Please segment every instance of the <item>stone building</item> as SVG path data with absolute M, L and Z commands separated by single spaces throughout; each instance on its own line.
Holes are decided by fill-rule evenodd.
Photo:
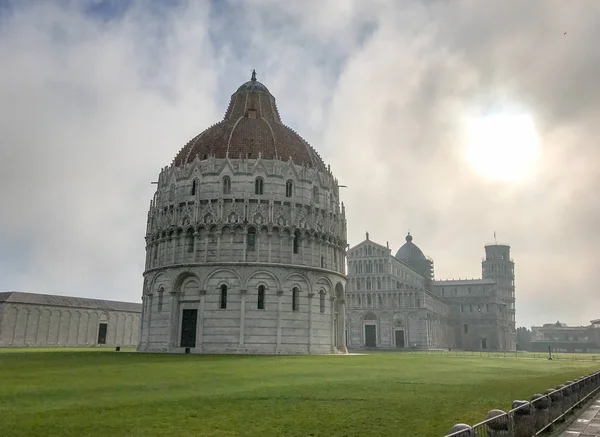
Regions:
M 137 346 L 139 339 L 141 304 L 72 297 L 16 292 L 0 292 L 0 347 L 11 346 L 15 347 L 32 346 L 41 347 L 106 345 L 107 346 Z
M 482 263 L 482 279 L 434 281 L 434 265 L 413 242 L 413 238 L 409 233 L 404 244 L 393 257 L 389 247 L 372 242 L 367 234 L 366 240 L 348 250 L 347 321 L 347 344 L 350 349 L 372 348 L 391 349 L 427 349 L 450 348 L 473 350 L 515 350 L 514 315 L 514 263 L 510 260 L 509 245 L 485 245 L 486 257 Z
M 590 325 L 584 326 L 570 326 L 564 323 L 558 322 L 545 324 L 541 326 L 531 326 L 531 350 L 537 352 L 547 352 L 549 347 L 554 352 L 568 352 L 575 353 L 596 352 L 600 352 L 600 319 L 590 321 Z
M 232 96 L 223 120 L 202 132 L 182 148 L 171 164 L 161 170 L 148 214 L 141 337 L 138 351 L 209 353 L 328 353 L 344 351 L 346 224 L 344 206 L 340 204 L 338 182 L 317 153 L 305 140 L 282 122 L 274 97 L 253 72 L 251 80 L 240 86 Z

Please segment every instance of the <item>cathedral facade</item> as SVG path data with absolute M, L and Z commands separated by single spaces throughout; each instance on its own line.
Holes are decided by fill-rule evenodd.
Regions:
M 253 73 L 251 80 L 240 86 L 232 96 L 223 120 L 204 131 L 183 147 L 170 165 L 161 170 L 148 215 L 140 342 L 137 350 L 145 352 L 205 353 L 345 353 L 346 224 L 344 206 L 340 204 L 338 181 L 314 149 L 294 131 L 282 123 L 274 97 Z
M 482 275 L 481 279 L 455 280 L 434 280 L 433 261 L 425 256 L 419 247 L 412 242 L 413 238 L 409 233 L 406 238 L 406 242 L 393 257 L 390 248 L 371 241 L 367 233 L 366 240 L 348 250 L 347 325 L 346 333 L 348 348 L 355 349 L 446 349 L 481 350 L 516 350 L 514 279 L 514 263 L 510 257 L 510 246 L 495 244 L 485 246 L 485 258 L 482 262 Z

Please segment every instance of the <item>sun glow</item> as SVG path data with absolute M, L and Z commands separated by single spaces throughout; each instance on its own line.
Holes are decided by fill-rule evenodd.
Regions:
M 533 174 L 538 160 L 539 152 L 539 138 L 531 116 L 524 114 L 513 114 L 500 113 L 491 115 L 471 118 L 467 121 L 467 142 L 466 159 L 476 172 L 490 179 L 506 181 L 521 181 Z

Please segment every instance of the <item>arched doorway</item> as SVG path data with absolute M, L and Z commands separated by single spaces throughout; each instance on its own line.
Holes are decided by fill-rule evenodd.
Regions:
M 405 340 L 405 332 L 403 322 L 399 320 L 394 323 L 394 344 L 396 348 L 404 348 L 406 343 Z
M 376 315 L 371 312 L 367 312 L 363 319 L 363 345 L 368 348 L 373 348 L 377 347 L 378 327 L 378 319 Z

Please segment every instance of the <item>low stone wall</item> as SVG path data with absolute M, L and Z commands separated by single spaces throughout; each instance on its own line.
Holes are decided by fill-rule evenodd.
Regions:
M 513 401 L 511 410 L 507 412 L 495 409 L 489 412 L 486 419 L 480 423 L 472 426 L 465 424 L 458 424 L 453 426 L 445 437 L 530 437 L 543 434 L 551 434 L 557 424 L 563 423 L 568 417 L 574 413 L 589 400 L 593 398 L 600 390 L 600 371 L 588 375 L 547 390 L 542 394 L 534 394 L 529 401 L 521 400 Z

